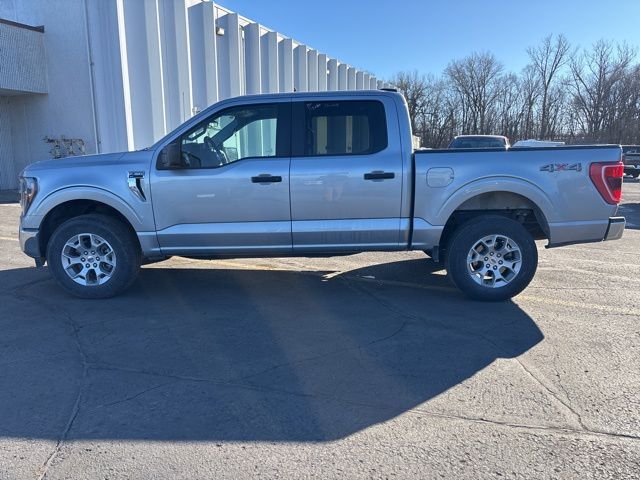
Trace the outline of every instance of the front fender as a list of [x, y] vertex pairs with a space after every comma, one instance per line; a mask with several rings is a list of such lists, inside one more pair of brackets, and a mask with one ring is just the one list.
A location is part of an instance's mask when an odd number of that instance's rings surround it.
[[152, 217], [148, 219], [139, 213], [128, 203], [122, 198], [107, 190], [92, 186], [76, 186], [59, 189], [47, 195], [29, 209], [28, 213], [22, 220], [22, 224], [23, 228], [30, 228], [37, 229], [46, 215], [57, 206], [69, 201], [80, 200], [91, 200], [105, 204], [113, 208], [122, 214], [132, 226], [136, 232], [145, 231], [151, 231], [154, 229]]

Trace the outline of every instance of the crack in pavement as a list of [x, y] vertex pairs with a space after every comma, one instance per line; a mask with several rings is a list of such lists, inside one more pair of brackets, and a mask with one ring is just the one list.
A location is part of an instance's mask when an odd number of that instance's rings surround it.
[[[570, 408], [574, 411], [577, 416], [578, 421], [582, 427], [582, 428], [586, 429], [586, 428], [583, 422], [582, 417], [575, 409], [572, 405], [573, 405], [572, 399], [564, 385], [561, 376], [560, 372], [556, 366], [555, 362], [550, 362], [549, 364], [554, 371], [556, 376], [558, 385], [564, 394]], [[555, 356], [557, 359], [557, 354]]]
[[[582, 431], [606, 435], [628, 438], [640, 438], [630, 435], [622, 434], [600, 430], [589, 429], [584, 425], [582, 417], [573, 407], [570, 402], [570, 399], [563, 386], [561, 386], [567, 397], [567, 401], [563, 400], [555, 391], [544, 382], [528, 368], [520, 358], [514, 356], [508, 360], [513, 360], [519, 365], [526, 374], [544, 389], [553, 399], [561, 404], [580, 427]], [[458, 334], [466, 334], [471, 336], [475, 336], [482, 339], [500, 351], [505, 350], [502, 346], [478, 332], [472, 332], [465, 329], [455, 329], [446, 325], [439, 321], [434, 319], [426, 319], [420, 316], [404, 312], [372, 292], [362, 290], [376, 300], [384, 307], [391, 311], [408, 317], [417, 319], [423, 322], [427, 321], [439, 324], [443, 328]], [[491, 327], [488, 331], [495, 329], [495, 327]]]
[[70, 416], [67, 423], [54, 448], [46, 460], [39, 469], [40, 473], [37, 480], [43, 480], [46, 476], [53, 461], [58, 454], [72, 427], [80, 411], [80, 406], [84, 390], [86, 386], [86, 380], [88, 372], [88, 367], [87, 358], [80, 341], [79, 336], [79, 331], [74, 321], [66, 312], [61, 312], [65, 317], [72, 328], [74, 340], [82, 363], [82, 372], [77, 396], [72, 408]]
[[[11, 295], [16, 296], [18, 299], [22, 295], [18, 290], [32, 286], [36, 284], [45, 282], [51, 280], [50, 276], [49, 277], [42, 278], [25, 282], [25, 283], [10, 287], [10, 289], [5, 291], [0, 291], [0, 296]], [[29, 301], [31, 300], [25, 299]]]
[[[337, 278], [353, 290], [370, 297], [394, 315], [404, 319], [400, 327], [387, 336], [370, 341], [365, 344], [338, 350], [294, 362], [277, 365], [258, 373], [232, 380], [195, 377], [157, 372], [141, 369], [126, 368], [108, 364], [90, 363], [80, 341], [80, 330], [85, 327], [77, 325], [71, 315], [53, 305], [47, 305], [54, 311], [59, 311], [66, 319], [72, 330], [75, 344], [82, 363], [82, 372], [77, 396], [73, 404], [68, 421], [53, 450], [40, 468], [40, 480], [44, 479], [67, 438], [80, 411], [83, 397], [87, 384], [87, 378], [91, 369], [116, 371], [156, 376], [175, 380], [151, 387], [126, 398], [98, 406], [96, 408], [114, 405], [132, 400], [151, 391], [180, 381], [191, 382], [204, 382], [232, 388], [240, 388], [261, 392], [330, 400], [350, 405], [396, 412], [397, 407], [353, 401], [336, 396], [319, 393], [313, 394], [260, 386], [241, 381], [284, 366], [305, 362], [337, 354], [352, 349], [361, 349], [367, 346], [388, 340], [399, 334], [413, 321], [438, 327], [458, 335], [465, 335], [480, 338], [502, 353], [506, 348], [480, 332], [475, 332], [459, 327], [452, 327], [434, 318], [428, 318], [406, 312], [385, 300], [375, 293], [355, 283], [373, 283], [368, 279], [344, 275]], [[406, 409], [404, 413], [485, 424], [531, 431], [594, 436], [639, 441], [640, 436], [586, 428], [582, 421], [581, 416], [550, 387], [549, 387], [518, 358], [513, 358], [523, 370], [550, 395], [570, 411], [580, 428], [537, 425], [530, 425], [478, 417], [432, 412], [420, 408]], [[48, 280], [43, 278], [12, 288], [12, 292]], [[22, 296], [26, 301], [43, 303], [42, 299], [22, 293], [15, 296]]]
[[[88, 373], [88, 365], [87, 356], [82, 346], [79, 335], [79, 329], [71, 315], [59, 307], [25, 292], [17, 292], [18, 287], [13, 289], [15, 293], [16, 298], [26, 301], [45, 304], [51, 311], [60, 315], [64, 318], [71, 329], [74, 342], [81, 362], [82, 367], [77, 396], [72, 406], [69, 418], [51, 453], [50, 453], [45, 461], [38, 469], [39, 475], [37, 480], [43, 480], [46, 476], [53, 461], [58, 454], [72, 427], [80, 411], [81, 402], [86, 385], [86, 381]], [[28, 284], [31, 285], [39, 281], [35, 281]]]
[[574, 409], [568, 400], [566, 401], [561, 398], [555, 391], [533, 373], [530, 368], [525, 365], [523, 361], [516, 357], [513, 358], [526, 374], [538, 384], [554, 399], [566, 408], [566, 409], [575, 420], [582, 430], [589, 431], [583, 423], [581, 415]]
[[144, 395], [150, 392], [161, 388], [165, 386], [174, 384], [176, 381], [167, 382], [160, 384], [154, 386], [143, 390], [135, 394], [122, 399], [107, 403], [95, 406], [92, 410], [97, 410], [97, 409], [116, 405], [128, 402]]
[[[349, 400], [338, 396], [320, 393], [305, 393], [247, 383], [240, 383], [210, 378], [196, 377], [174, 374], [169, 374], [143, 369], [135, 369], [106, 364], [91, 364], [90, 369], [130, 373], [161, 377], [190, 382], [207, 383], [222, 387], [235, 388], [265, 393], [270, 393], [305, 398], [329, 400], [346, 405], [370, 408], [385, 411], [397, 412], [397, 408], [392, 406]], [[470, 416], [440, 413], [417, 408], [407, 409], [403, 413], [414, 415], [424, 415], [436, 418], [458, 420], [481, 424], [485, 424], [531, 431], [570, 434], [582, 437], [613, 438], [640, 441], [640, 436], [585, 428], [559, 427], [530, 424], [524, 424]]]
[[262, 375], [286, 366], [291, 366], [298, 365], [315, 360], [329, 357], [354, 350], [360, 350], [367, 347], [390, 339], [396, 336], [402, 332], [408, 323], [409, 322], [405, 320], [398, 329], [397, 329], [392, 333], [384, 337], [378, 338], [366, 343], [353, 346], [346, 347], [314, 356], [294, 361], [286, 362], [279, 364], [273, 366], [258, 372], [237, 378], [236, 380], [245, 380]]
[[[435, 319], [426, 319], [420, 316], [403, 311], [374, 293], [351, 286], [353, 288], [360, 290], [376, 300], [380, 305], [392, 312], [405, 316], [405, 318], [411, 318], [419, 320], [423, 322], [427, 321], [435, 323], [448, 330], [458, 334], [464, 334], [482, 339], [499, 351], [504, 351], [504, 347], [493, 340], [478, 332], [474, 332], [464, 329], [455, 329]], [[544, 389], [549, 395], [563, 406], [575, 420], [582, 430], [589, 431], [583, 423], [581, 415], [574, 409], [568, 401], [564, 401], [557, 393], [539, 378], [525, 365], [521, 359], [516, 356], [512, 356], [509, 360], [513, 360], [522, 368], [525, 373]], [[484, 333], [488, 333], [497, 327], [492, 327]]]

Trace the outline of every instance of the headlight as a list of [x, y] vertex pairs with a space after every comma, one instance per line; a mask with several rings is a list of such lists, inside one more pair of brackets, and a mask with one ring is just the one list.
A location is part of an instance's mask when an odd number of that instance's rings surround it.
[[37, 192], [37, 182], [35, 178], [29, 177], [20, 177], [19, 181], [20, 201], [20, 206], [21, 204], [23, 214], [25, 214], [29, 208]]

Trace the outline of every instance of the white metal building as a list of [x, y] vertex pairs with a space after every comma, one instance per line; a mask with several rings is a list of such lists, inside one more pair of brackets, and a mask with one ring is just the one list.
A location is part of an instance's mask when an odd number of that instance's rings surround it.
[[149, 145], [191, 116], [218, 100], [243, 94], [300, 91], [369, 89], [384, 86], [373, 75], [346, 64], [209, 1], [193, 0], [0, 0], [0, 189], [16, 188], [18, 174], [25, 165], [36, 160], [86, 153], [99, 153], [141, 148]]

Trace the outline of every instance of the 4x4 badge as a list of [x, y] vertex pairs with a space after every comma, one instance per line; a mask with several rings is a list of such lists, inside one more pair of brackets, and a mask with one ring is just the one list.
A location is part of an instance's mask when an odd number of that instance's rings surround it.
[[575, 171], [579, 172], [583, 169], [581, 163], [575, 163], [571, 164], [563, 163], [553, 163], [551, 164], [544, 165], [540, 167], [540, 171], [552, 172], [571, 171]]

